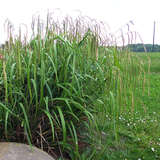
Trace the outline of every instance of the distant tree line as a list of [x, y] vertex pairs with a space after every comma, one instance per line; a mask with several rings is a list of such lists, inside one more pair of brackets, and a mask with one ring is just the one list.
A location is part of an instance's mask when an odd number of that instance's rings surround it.
[[144, 51], [151, 52], [160, 52], [160, 45], [154, 44], [156, 45], [150, 44], [144, 44], [141, 43], [137, 44], [129, 44], [128, 43], [127, 48], [129, 48], [130, 51], [135, 52], [146, 52]]
[[[132, 52], [160, 52], [160, 45], [156, 44], [155, 45], [151, 44], [145, 44], [139, 43], [137, 44], [128, 44], [127, 46], [123, 47], [118, 47], [118, 49], [122, 50], [127, 48]], [[9, 46], [9, 42], [7, 41], [6, 40], [4, 44], [0, 44], [0, 49], [8, 48]], [[102, 47], [98, 48], [103, 50], [104, 48]]]

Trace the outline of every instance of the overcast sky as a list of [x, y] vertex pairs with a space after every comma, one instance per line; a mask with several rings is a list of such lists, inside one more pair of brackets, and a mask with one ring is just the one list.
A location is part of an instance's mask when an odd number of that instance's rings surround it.
[[96, 19], [104, 21], [109, 24], [112, 32], [116, 31], [117, 29], [122, 27], [131, 20], [134, 22], [134, 28], [141, 36], [145, 44], [146, 43], [152, 43], [153, 31], [153, 22], [156, 21], [156, 38], [155, 42], [160, 44], [160, 0], [42, 0], [44, 1], [38, 0], [2, 0], [0, 6], [0, 44], [4, 41], [6, 36], [6, 32], [4, 32], [4, 23], [7, 18], [14, 24], [15, 28], [21, 23], [29, 24], [31, 22], [33, 14], [37, 13], [44, 14], [48, 9], [51, 11], [56, 8], [60, 8], [62, 11], [69, 12], [77, 10], [81, 11], [83, 15], [86, 15]]

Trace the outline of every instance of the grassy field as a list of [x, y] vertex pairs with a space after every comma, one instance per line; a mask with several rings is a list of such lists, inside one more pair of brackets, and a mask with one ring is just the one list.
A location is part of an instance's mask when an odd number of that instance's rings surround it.
[[160, 80], [160, 66], [159, 68], [160, 53], [131, 53], [127, 50], [120, 51], [115, 47], [106, 47], [109, 39], [105, 40], [100, 34], [99, 27], [97, 23], [80, 19], [74, 21], [68, 17], [64, 20], [62, 25], [48, 16], [45, 28], [42, 28], [39, 18], [32, 24], [33, 36], [28, 42], [20, 36], [12, 37], [12, 29], [8, 30], [9, 40], [0, 51], [0, 114], [0, 141], [11, 141], [25, 143], [36, 146], [46, 151], [55, 158], [61, 160], [118, 160], [143, 160], [160, 159], [160, 122], [160, 102], [159, 98]]
[[[159, 91], [160, 87], [160, 53], [130, 53], [133, 57], [133, 64], [128, 69], [130, 74], [133, 76], [133, 68], [136, 69], [137, 58], [139, 59], [139, 63], [141, 63], [144, 72], [139, 74], [143, 74], [142, 79], [139, 79], [137, 73], [134, 83], [137, 82], [131, 90], [133, 91], [129, 99], [127, 100], [129, 105], [128, 107], [133, 106], [134, 108], [134, 113], [132, 109], [129, 111], [123, 110], [120, 114], [114, 113], [112, 115], [109, 109], [103, 110], [98, 114], [94, 116], [97, 117], [97, 121], [99, 134], [96, 134], [98, 138], [95, 138], [95, 142], [94, 146], [97, 146], [98, 154], [92, 159], [107, 160], [114, 160], [118, 159], [127, 160], [145, 160], [160, 159], [160, 104], [160, 95]], [[111, 107], [120, 107], [120, 102], [113, 99], [114, 106]], [[131, 86], [132, 87], [132, 83], [126, 87], [127, 93]], [[120, 99], [126, 98], [125, 96]], [[105, 106], [109, 106], [106, 103]], [[116, 110], [112, 112], [117, 112]]]

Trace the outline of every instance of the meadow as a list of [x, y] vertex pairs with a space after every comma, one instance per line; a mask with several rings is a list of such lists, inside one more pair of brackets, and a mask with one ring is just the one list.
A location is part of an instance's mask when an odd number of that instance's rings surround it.
[[[133, 64], [126, 70], [130, 70], [126, 73], [132, 75], [130, 76], [135, 76], [134, 72], [137, 67], [136, 63], [142, 65], [143, 72], [136, 74], [136, 79], [132, 82], [125, 76], [123, 80], [125, 81], [130, 81], [125, 89], [120, 87], [121, 92], [119, 92], [121, 98], [117, 100], [112, 97], [111, 99], [112, 103], [110, 107], [112, 107], [112, 113], [111, 110], [107, 104], [104, 106], [108, 106], [105, 111], [102, 109], [103, 114], [96, 115], [97, 119], [99, 133], [94, 145], [99, 148], [99, 155], [92, 159], [99, 159], [114, 160], [118, 159], [129, 160], [145, 160], [160, 159], [160, 139], [159, 137], [160, 127], [159, 123], [160, 119], [160, 102], [159, 97], [160, 81], [160, 77], [159, 73], [160, 69], [159, 67], [160, 53], [129, 53], [133, 60]], [[127, 99], [125, 105], [119, 102]], [[122, 95], [122, 92], [126, 92], [126, 96]], [[119, 111], [121, 106], [123, 108], [121, 112]], [[137, 57], [140, 61], [137, 63]], [[141, 78], [137, 77], [141, 75]]]
[[0, 69], [0, 141], [8, 141], [26, 143], [30, 145], [34, 145], [44, 150], [58, 160], [122, 160], [147, 160], [160, 159], [160, 113], [160, 95], [159, 91], [160, 87], [160, 68], [159, 63], [160, 57], [160, 53], [132, 53], [127, 49], [119, 50], [116, 46], [110, 45], [110, 38], [107, 34], [102, 36], [100, 30], [100, 25], [94, 21], [87, 20], [79, 18], [74, 21], [68, 17], [61, 22], [55, 21], [48, 15], [45, 28], [41, 24], [40, 19], [34, 20], [32, 24], [32, 29], [33, 33], [31, 38], [28, 42], [25, 36], [22, 41], [21, 31], [18, 37], [13, 37], [11, 26], [12, 25], [8, 24], [8, 30], [9, 40], [0, 50], [1, 54]]

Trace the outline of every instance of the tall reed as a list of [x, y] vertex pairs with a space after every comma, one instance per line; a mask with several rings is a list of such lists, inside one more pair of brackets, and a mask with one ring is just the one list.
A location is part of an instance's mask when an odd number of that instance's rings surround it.
[[66, 17], [62, 22], [62, 26], [59, 21], [54, 21], [48, 13], [46, 24], [45, 22], [43, 26], [39, 17], [32, 22], [32, 37], [27, 43], [26, 38], [22, 40], [21, 34], [15, 38], [9, 30], [8, 42], [1, 51], [6, 60], [1, 60], [0, 70], [3, 71], [0, 78], [1, 97], [0, 100], [0, 119], [3, 123], [0, 124], [0, 130], [2, 141], [11, 141], [22, 142], [36, 145], [36, 146], [45, 150], [54, 156], [69, 157], [74, 160], [81, 159], [80, 153], [83, 149], [80, 145], [90, 145], [82, 140], [85, 138], [81, 135], [82, 130], [84, 130], [84, 124], [92, 122], [94, 110], [93, 105], [98, 98], [102, 96], [103, 93], [110, 84], [109, 68], [107, 66], [108, 61], [104, 60], [99, 56], [99, 46], [104, 44], [103, 39], [98, 33], [100, 28], [100, 24], [94, 22], [90, 19], [82, 19], [79, 17], [74, 21], [70, 17]]

